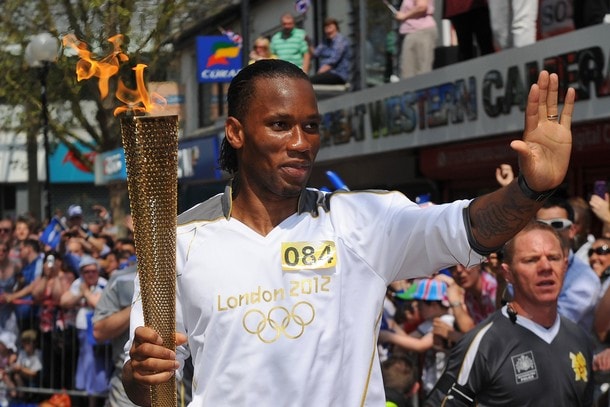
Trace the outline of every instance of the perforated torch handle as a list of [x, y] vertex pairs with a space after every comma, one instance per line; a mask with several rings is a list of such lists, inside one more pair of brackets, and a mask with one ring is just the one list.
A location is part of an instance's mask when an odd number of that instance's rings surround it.
[[[176, 258], [177, 175], [178, 116], [133, 116], [121, 118], [121, 131], [127, 167], [129, 198], [134, 227], [138, 274], [140, 285], [145, 325], [155, 329], [163, 339], [164, 346], [175, 351], [175, 324]], [[152, 407], [175, 407], [177, 403], [175, 379], [162, 384], [151, 387]]]

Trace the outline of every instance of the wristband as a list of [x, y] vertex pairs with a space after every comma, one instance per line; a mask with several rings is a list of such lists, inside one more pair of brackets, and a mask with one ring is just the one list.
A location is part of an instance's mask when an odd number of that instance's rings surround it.
[[454, 302], [450, 302], [450, 306], [453, 308], [454, 307], [460, 307], [462, 306], [462, 302], [460, 301], [452, 301]]
[[553, 189], [541, 192], [535, 191], [528, 186], [526, 181], [524, 177], [520, 174], [517, 179], [519, 188], [524, 195], [528, 198], [537, 202], [540, 202], [545, 200], [552, 195], [556, 191]]

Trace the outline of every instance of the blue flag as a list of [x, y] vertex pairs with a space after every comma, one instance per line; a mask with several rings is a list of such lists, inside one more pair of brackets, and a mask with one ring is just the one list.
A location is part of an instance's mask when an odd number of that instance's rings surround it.
[[43, 244], [48, 246], [52, 248], [52, 249], [56, 249], [60, 241], [61, 233], [65, 228], [61, 221], [57, 217], [53, 217], [46, 228], [44, 230], [40, 238], [40, 240]]
[[338, 175], [334, 172], [330, 170], [327, 170], [326, 173], [327, 176], [335, 188], [344, 190], [349, 191], [348, 187]]
[[311, 5], [311, 0], [296, 0], [295, 5], [295, 9], [299, 14], [303, 14], [307, 12]]

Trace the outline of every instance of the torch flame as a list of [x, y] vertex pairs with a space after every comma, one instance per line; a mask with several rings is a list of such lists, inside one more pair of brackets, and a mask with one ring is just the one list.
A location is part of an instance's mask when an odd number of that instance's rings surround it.
[[[135, 90], [127, 88], [121, 79], [118, 80], [118, 88], [115, 96], [122, 102], [126, 104], [126, 106], [117, 107], [114, 112], [115, 116], [125, 112], [132, 111], [136, 114], [140, 112], [155, 112], [161, 106], [166, 106], [166, 100], [157, 93], [154, 92], [149, 95], [148, 91], [145, 85], [144, 78], [144, 69], [148, 66], [144, 64], [137, 64], [133, 70], [135, 71], [136, 81], [136, 88]], [[144, 106], [137, 106], [141, 103]]]
[[[129, 60], [128, 56], [122, 51], [123, 35], [117, 34], [107, 40], [114, 46], [110, 54], [97, 61], [89, 50], [87, 44], [77, 39], [74, 34], [69, 34], [63, 37], [63, 44], [74, 49], [80, 58], [76, 65], [77, 82], [95, 77], [98, 78], [98, 88], [102, 99], [107, 98], [109, 91], [109, 80], [119, 72], [120, 64]], [[165, 98], [156, 93], [149, 94], [144, 81], [144, 69], [148, 66], [144, 64], [138, 64], [133, 70], [135, 71], [137, 88], [133, 90], [127, 87], [119, 77], [115, 97], [127, 105], [118, 107], [114, 111], [115, 116], [127, 112], [132, 112], [136, 114], [151, 113], [167, 105]]]

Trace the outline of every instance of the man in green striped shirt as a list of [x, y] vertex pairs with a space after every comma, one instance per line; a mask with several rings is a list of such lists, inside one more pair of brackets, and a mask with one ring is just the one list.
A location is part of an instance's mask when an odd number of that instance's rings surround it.
[[273, 35], [271, 41], [271, 52], [276, 55], [280, 59], [290, 62], [300, 67], [304, 72], [308, 74], [310, 65], [309, 39], [305, 30], [295, 27], [295, 22], [294, 18], [289, 12], [281, 16], [282, 30]]

